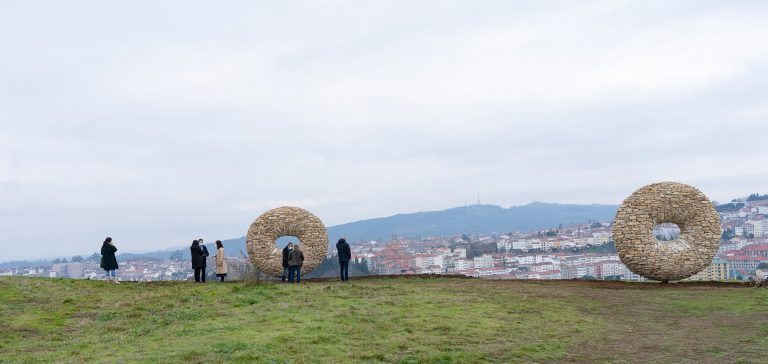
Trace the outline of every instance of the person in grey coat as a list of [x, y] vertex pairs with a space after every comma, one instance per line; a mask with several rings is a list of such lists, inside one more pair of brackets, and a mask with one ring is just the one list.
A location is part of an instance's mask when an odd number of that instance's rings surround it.
[[298, 244], [295, 244], [293, 249], [289, 253], [289, 283], [293, 283], [295, 278], [295, 283], [300, 283], [301, 277], [301, 269], [304, 260], [304, 256], [300, 249]]

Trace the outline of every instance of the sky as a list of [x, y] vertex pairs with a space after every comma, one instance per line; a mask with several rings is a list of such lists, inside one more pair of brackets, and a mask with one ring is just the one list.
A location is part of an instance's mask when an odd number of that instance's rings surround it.
[[506, 206], [538, 202], [618, 204], [637, 188], [656, 181], [678, 181], [695, 186], [715, 201], [727, 201], [753, 192], [768, 193], [768, 2], [760, 1], [268, 1], [141, 1], [119, 2], [89, 1], [45, 2], [0, 0], [0, 261], [89, 254], [98, 250], [105, 236], [112, 236], [122, 252], [182, 246], [201, 236], [209, 241], [243, 236], [253, 220], [266, 210], [284, 205], [300, 206], [316, 214], [327, 226], [400, 213], [437, 210], [478, 202]]

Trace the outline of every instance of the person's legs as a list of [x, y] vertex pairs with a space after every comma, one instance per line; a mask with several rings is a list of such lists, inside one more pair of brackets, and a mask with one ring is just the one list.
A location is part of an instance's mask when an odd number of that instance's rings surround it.
[[198, 268], [194, 268], [194, 274], [195, 282], [200, 282], [200, 269]]
[[201, 270], [201, 282], [204, 283], [206, 282], [206, 276], [205, 267], [202, 267]]
[[345, 261], [344, 263], [343, 261], [342, 280], [344, 281], [348, 281], [348, 277], [349, 261]]
[[297, 266], [296, 269], [296, 283], [300, 283], [301, 279], [301, 266]]
[[225, 275], [221, 274], [223, 275], [218, 276], [220, 277], [220, 281], [223, 282], [224, 282]]
[[288, 281], [289, 283], [293, 283], [294, 279], [295, 267], [289, 267], [288, 277]]
[[284, 267], [283, 270], [282, 282], [284, 283], [288, 279], [289, 271], [289, 267]]

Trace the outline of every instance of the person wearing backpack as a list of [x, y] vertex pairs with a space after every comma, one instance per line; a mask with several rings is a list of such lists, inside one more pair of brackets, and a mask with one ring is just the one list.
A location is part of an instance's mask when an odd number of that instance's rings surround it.
[[116, 270], [119, 269], [118, 263], [115, 254], [117, 248], [113, 245], [111, 237], [107, 237], [103, 243], [101, 250], [101, 255], [102, 255], [100, 264], [101, 268], [105, 270], [106, 274], [106, 279], [111, 282], [115, 283], [119, 283], [116, 277]]
[[293, 244], [294, 243], [290, 242], [283, 248], [282, 253], [282, 261], [283, 273], [281, 278], [281, 282], [285, 283], [288, 278], [289, 272], [289, 254], [290, 252], [293, 248]]

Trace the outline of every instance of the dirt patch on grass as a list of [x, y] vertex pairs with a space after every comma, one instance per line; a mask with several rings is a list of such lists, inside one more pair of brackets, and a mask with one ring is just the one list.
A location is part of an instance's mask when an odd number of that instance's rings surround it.
[[[538, 280], [520, 279], [498, 280], [471, 277], [460, 275], [435, 275], [431, 274], [417, 275], [375, 275], [355, 277], [349, 278], [353, 281], [381, 280], [400, 279], [437, 279], [478, 280], [494, 282], [502, 282], [505, 284], [526, 284], [568, 286], [603, 289], [674, 289], [699, 287], [716, 288], [747, 288], [755, 286], [752, 282], [730, 282], [708, 281], [690, 281], [669, 283], [653, 282], [606, 281], [598, 280]], [[303, 279], [302, 282], [330, 282], [337, 281], [340, 279], [335, 278], [319, 278]]]
[[[600, 302], [595, 311], [608, 325], [605, 336], [599, 340], [586, 341], [572, 348], [564, 361], [569, 362], [606, 361], [629, 362], [674, 362], [685, 358], [684, 362], [700, 363], [721, 362], [736, 362], [743, 358], [750, 360], [758, 357], [756, 349], [761, 344], [747, 336], [759, 334], [768, 323], [768, 314], [758, 309], [751, 315], [737, 315], [738, 308], [727, 304], [709, 304], [714, 300], [721, 300], [719, 293], [736, 288], [745, 288], [751, 285], [731, 282], [687, 282], [671, 284], [619, 282], [588, 282], [556, 285], [557, 289]], [[659, 293], [648, 294], [646, 290], [658, 290]]]

